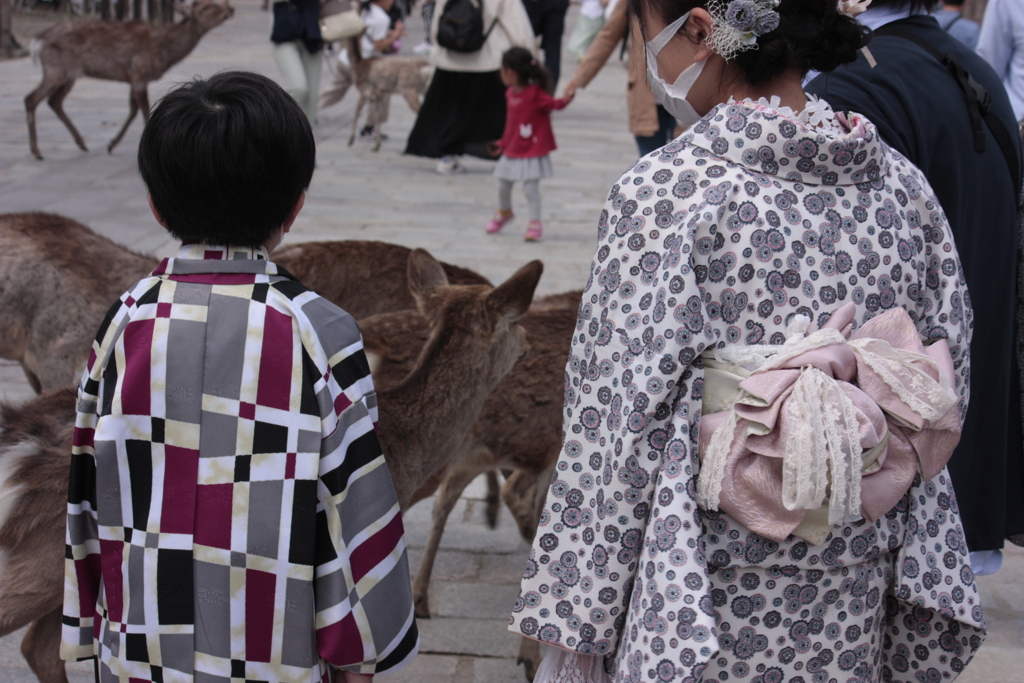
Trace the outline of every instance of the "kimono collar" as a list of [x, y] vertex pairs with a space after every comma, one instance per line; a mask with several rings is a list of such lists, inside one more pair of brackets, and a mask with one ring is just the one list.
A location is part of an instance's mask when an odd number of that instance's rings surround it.
[[834, 123], [825, 113], [821, 102], [814, 101], [814, 114], [808, 117], [764, 100], [757, 102], [745, 100], [721, 104], [714, 108], [680, 138], [662, 149], [664, 153], [679, 152], [686, 143], [705, 150], [709, 155], [722, 158], [761, 174], [808, 185], [850, 185], [879, 180], [888, 174], [887, 148], [883, 144], [874, 124], [859, 114], [834, 113]]
[[152, 274], [157, 276], [168, 274], [178, 275], [208, 273], [228, 273], [274, 275], [278, 274], [279, 270], [269, 259], [269, 253], [264, 247], [216, 246], [192, 243], [182, 245], [175, 257], [164, 259]]

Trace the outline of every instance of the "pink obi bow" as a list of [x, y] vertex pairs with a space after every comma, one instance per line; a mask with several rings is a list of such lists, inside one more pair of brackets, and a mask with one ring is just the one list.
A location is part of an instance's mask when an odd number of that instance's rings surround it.
[[[851, 336], [855, 307], [851, 302], [838, 309], [821, 329], [804, 337], [799, 326], [784, 345], [773, 347], [730, 347], [705, 360], [705, 409], [700, 428], [701, 471], [698, 479], [697, 502], [705, 510], [723, 510], [756, 533], [779, 542], [793, 534], [819, 545], [835, 526], [864, 518], [874, 521], [893, 508], [912, 483], [919, 464], [924, 480], [934, 478], [945, 466], [959, 440], [961, 423], [951, 382], [955, 371], [947, 342], [942, 339], [925, 348], [908, 313], [898, 306], [872, 319]], [[712, 397], [724, 391], [732, 397], [716, 405]], [[805, 330], [809, 318], [798, 318]]]

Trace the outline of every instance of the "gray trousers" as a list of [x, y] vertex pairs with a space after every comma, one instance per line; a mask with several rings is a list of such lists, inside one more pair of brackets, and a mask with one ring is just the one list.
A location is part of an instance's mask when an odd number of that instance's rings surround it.
[[[539, 189], [539, 179], [523, 180], [524, 195], [526, 195], [529, 207], [529, 214], [530, 220], [540, 221], [541, 215], [541, 199]], [[512, 208], [511, 198], [512, 188], [515, 181], [499, 178], [499, 209], [505, 211], [510, 211]]]
[[284, 90], [295, 99], [306, 114], [311, 126], [315, 121], [323, 58], [321, 52], [310, 54], [301, 40], [278, 44], [272, 44], [273, 55], [282, 76]]

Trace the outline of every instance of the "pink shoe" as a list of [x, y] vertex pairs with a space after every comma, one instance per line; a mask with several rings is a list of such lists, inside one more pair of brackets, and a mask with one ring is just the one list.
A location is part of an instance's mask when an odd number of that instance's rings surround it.
[[541, 240], [543, 227], [541, 222], [537, 220], [531, 220], [529, 223], [528, 228], [524, 236], [525, 241], [533, 242]]
[[493, 234], [499, 232], [503, 227], [507, 223], [513, 219], [515, 214], [510, 211], [507, 215], [500, 210], [497, 210], [492, 218], [486, 227], [486, 232], [489, 234]]

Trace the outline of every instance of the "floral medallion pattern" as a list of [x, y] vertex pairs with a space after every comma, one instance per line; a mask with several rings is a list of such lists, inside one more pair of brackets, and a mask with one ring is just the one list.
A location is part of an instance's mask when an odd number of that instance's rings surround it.
[[511, 620], [510, 630], [575, 652], [606, 656], [606, 667], [620, 683], [719, 680], [782, 683], [950, 680], [965, 666], [984, 638], [984, 623], [948, 473], [918, 482], [883, 519], [839, 527], [818, 547], [792, 537], [778, 544], [750, 532], [726, 514], [701, 511], [694, 501], [704, 372], [700, 354], [714, 346], [782, 343], [791, 317], [803, 313], [820, 325], [843, 303], [855, 302], [857, 326], [894, 305], [905, 307], [925, 340], [948, 339], [957, 373], [955, 386], [962, 413], [967, 406], [971, 309], [950, 230], [930, 188], [918, 170], [879, 140], [875, 127], [861, 117], [813, 110], [813, 119], [746, 100], [720, 105], [671, 144], [640, 160], [613, 186], [598, 223], [598, 247], [581, 305], [565, 378], [564, 444]]

